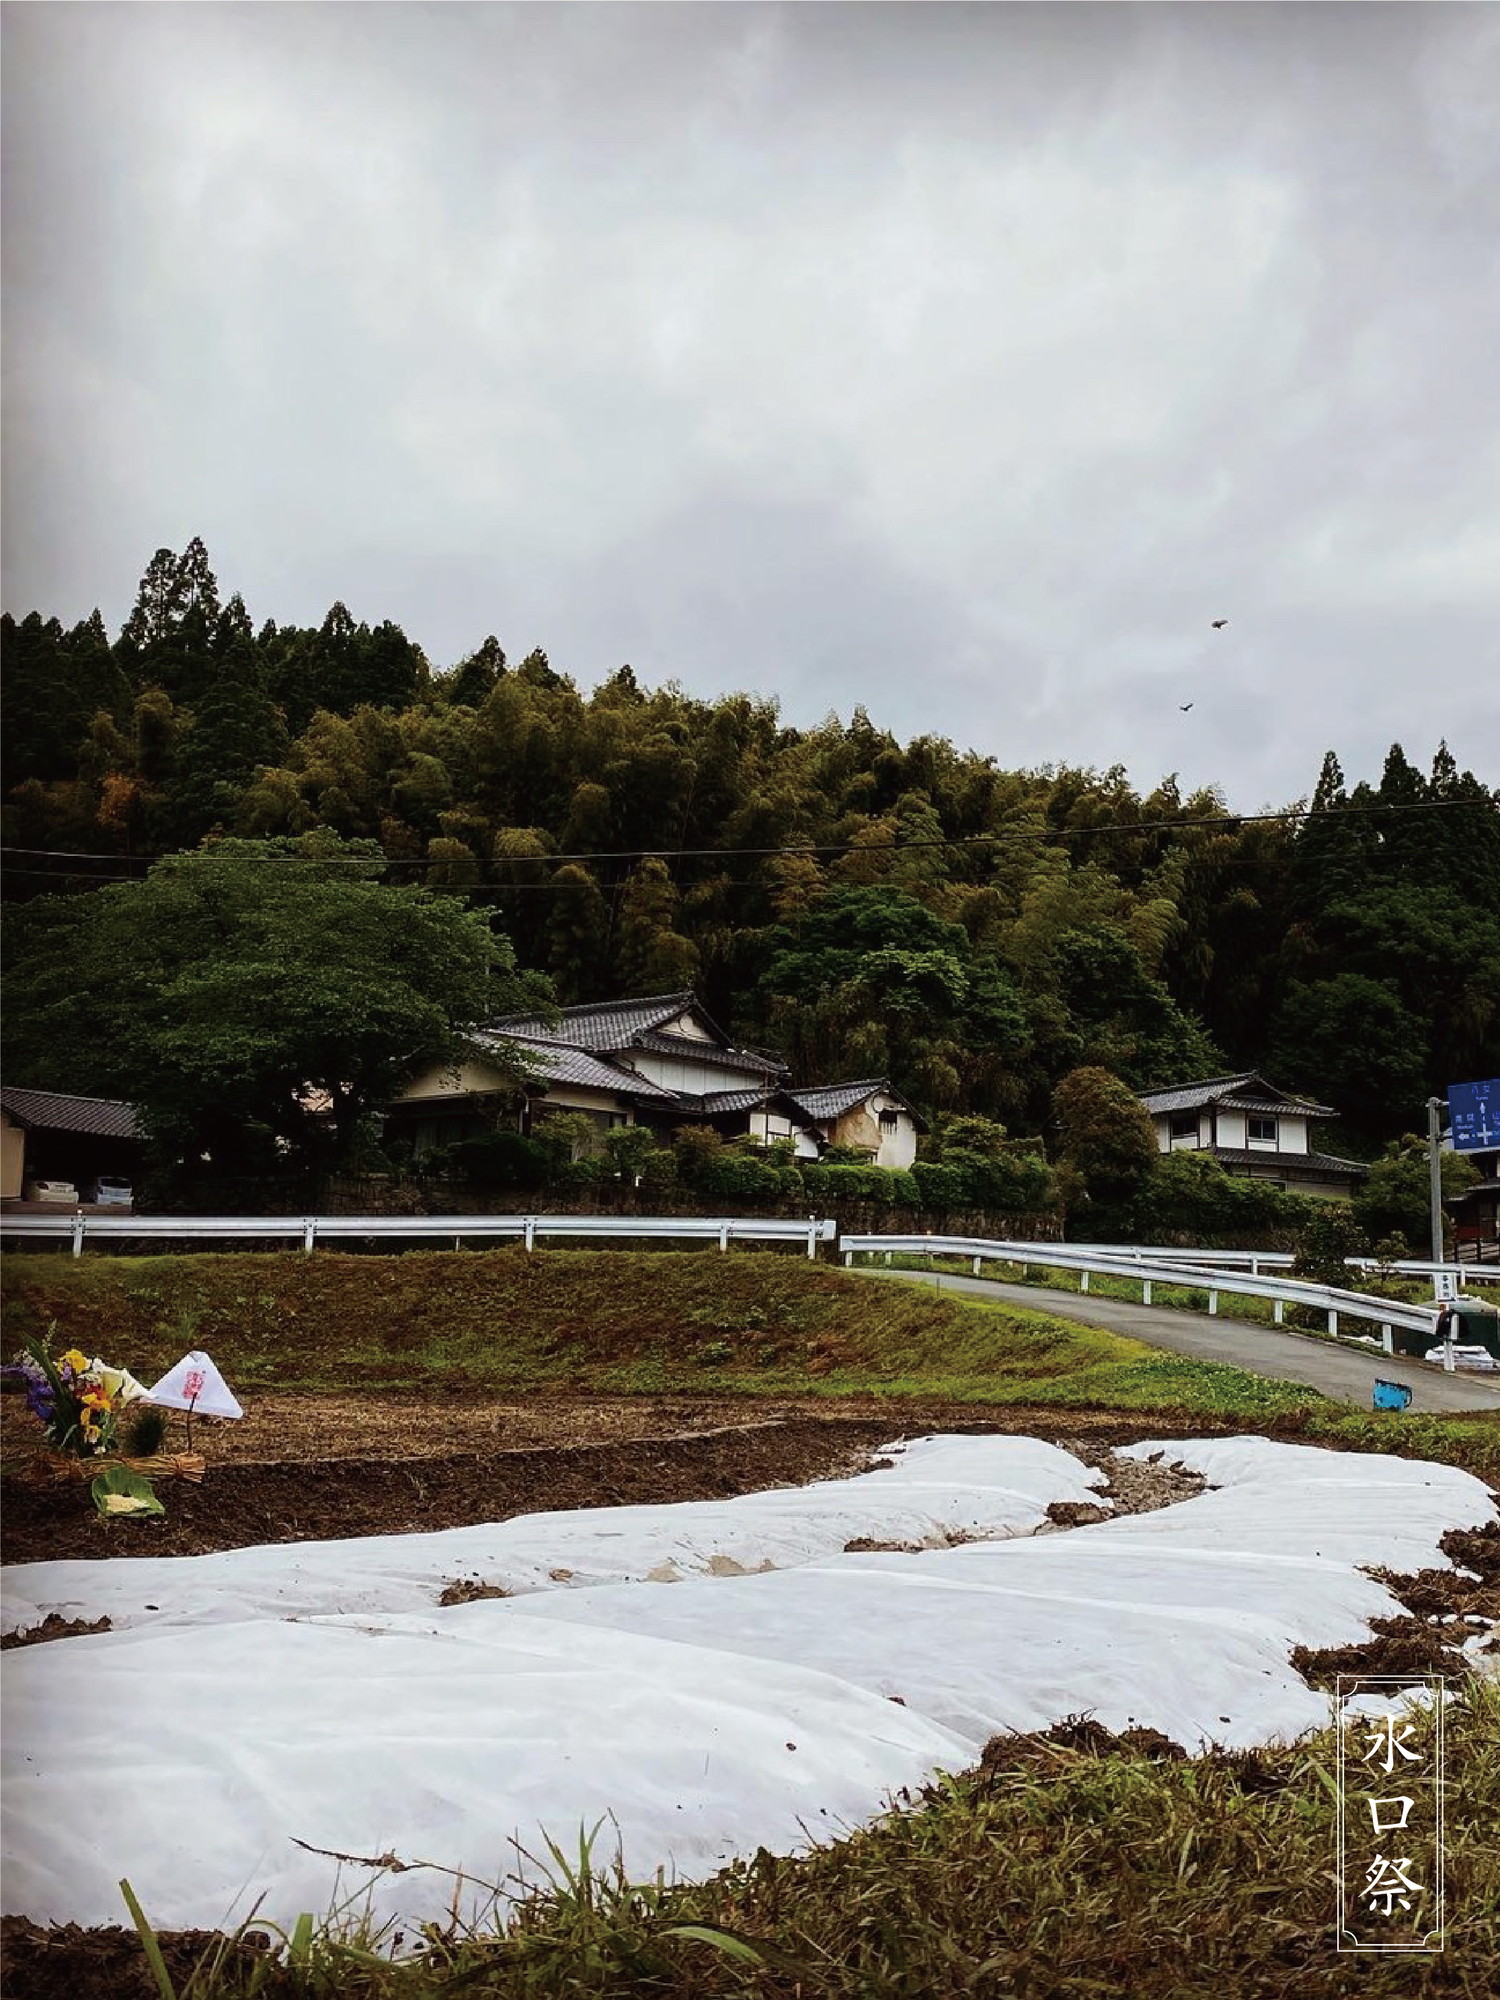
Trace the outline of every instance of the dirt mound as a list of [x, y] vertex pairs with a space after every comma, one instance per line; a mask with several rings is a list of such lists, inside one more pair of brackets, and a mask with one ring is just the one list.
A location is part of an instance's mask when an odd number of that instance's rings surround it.
[[[845, 1475], [867, 1467], [872, 1452], [884, 1443], [939, 1431], [1044, 1436], [1095, 1463], [1114, 1446], [1160, 1432], [1160, 1424], [1012, 1407], [842, 1401], [834, 1408], [812, 1397], [793, 1405], [674, 1398], [531, 1402], [515, 1421], [527, 1443], [496, 1449], [495, 1438], [518, 1434], [502, 1406], [472, 1408], [458, 1449], [435, 1449], [447, 1413], [438, 1399], [396, 1398], [395, 1422], [384, 1423], [378, 1398], [359, 1406], [369, 1434], [395, 1447], [391, 1455], [316, 1456], [326, 1439], [326, 1399], [282, 1397], [273, 1435], [288, 1455], [249, 1462], [233, 1454], [248, 1434], [194, 1432], [210, 1461], [202, 1485], [164, 1481], [165, 1517], [104, 1522], [95, 1511], [86, 1484], [33, 1484], [21, 1449], [3, 1482], [3, 1554], [5, 1562], [207, 1552], [256, 1544], [434, 1530], [497, 1521], [528, 1512], [716, 1498]], [[1118, 1479], [1160, 1484], [1121, 1461], [1111, 1461]], [[400, 1451], [403, 1435], [422, 1440], [416, 1452]]]
[[[122, 1927], [82, 1928], [74, 1924], [43, 1928], [22, 1917], [0, 1917], [0, 1952], [3, 1956], [5, 2000], [126, 2000], [160, 2000], [160, 1993], [136, 1931]], [[183, 1992], [198, 1965], [221, 1950], [272, 1977], [264, 1992], [289, 1991], [292, 1983], [264, 1962], [271, 1946], [268, 1934], [249, 1932], [232, 1944], [217, 1933], [194, 1931], [159, 1934], [158, 1942], [175, 1991]]]
[[1372, 1639], [1340, 1648], [1296, 1649], [1291, 1664], [1312, 1686], [1332, 1689], [1337, 1676], [1358, 1674], [1423, 1675], [1436, 1673], [1460, 1679], [1472, 1665], [1462, 1648], [1482, 1630], [1489, 1634], [1483, 1652], [1497, 1651], [1496, 1627], [1500, 1620], [1500, 1522], [1474, 1529], [1448, 1531], [1438, 1546], [1458, 1567], [1400, 1575], [1379, 1568], [1369, 1572], [1399, 1599], [1410, 1615], [1371, 1620]]

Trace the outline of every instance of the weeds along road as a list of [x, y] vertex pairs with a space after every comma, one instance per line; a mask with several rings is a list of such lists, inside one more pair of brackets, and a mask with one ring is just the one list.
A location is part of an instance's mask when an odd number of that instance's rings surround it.
[[1430, 1412], [1500, 1411], [1500, 1386], [1478, 1376], [1448, 1375], [1441, 1368], [1405, 1357], [1370, 1355], [1322, 1338], [1218, 1316], [947, 1274], [890, 1271], [877, 1267], [858, 1267], [861, 1275], [937, 1285], [943, 1291], [1012, 1304], [1101, 1327], [1194, 1359], [1223, 1363], [1265, 1375], [1307, 1384], [1333, 1399], [1369, 1410], [1376, 1379], [1401, 1382], [1413, 1390], [1412, 1409]]

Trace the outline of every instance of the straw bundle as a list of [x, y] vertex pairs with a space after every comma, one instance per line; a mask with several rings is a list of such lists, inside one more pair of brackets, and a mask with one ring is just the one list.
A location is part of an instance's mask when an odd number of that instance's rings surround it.
[[37, 1454], [33, 1462], [32, 1475], [39, 1483], [76, 1479], [90, 1481], [115, 1467], [121, 1467], [150, 1479], [179, 1477], [195, 1483], [202, 1481], [206, 1459], [199, 1453], [156, 1454], [144, 1457], [102, 1455], [86, 1458], [46, 1451]]

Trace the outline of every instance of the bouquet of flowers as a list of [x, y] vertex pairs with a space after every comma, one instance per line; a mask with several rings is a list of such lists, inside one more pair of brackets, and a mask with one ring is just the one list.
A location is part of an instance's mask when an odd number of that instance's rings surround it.
[[5, 1373], [23, 1384], [28, 1409], [41, 1423], [50, 1451], [39, 1455], [32, 1472], [39, 1478], [90, 1478], [94, 1497], [102, 1514], [163, 1512], [149, 1481], [155, 1477], [171, 1475], [201, 1481], [205, 1464], [200, 1453], [163, 1454], [166, 1413], [151, 1402], [151, 1393], [126, 1370], [115, 1368], [74, 1348], [53, 1359], [47, 1342], [33, 1338]]
[[54, 1361], [41, 1340], [33, 1339], [6, 1373], [19, 1377], [24, 1385], [28, 1409], [38, 1418], [53, 1449], [83, 1459], [107, 1454], [114, 1444], [122, 1410], [132, 1402], [144, 1401], [148, 1391], [125, 1370], [115, 1369], [73, 1348]]

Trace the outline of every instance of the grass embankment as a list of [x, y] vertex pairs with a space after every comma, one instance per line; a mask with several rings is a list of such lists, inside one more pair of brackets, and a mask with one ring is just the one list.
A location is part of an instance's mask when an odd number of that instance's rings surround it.
[[[1449, 1704], [1446, 1722], [1446, 1943], [1440, 1957], [1335, 1952], [1334, 1746], [1331, 1731], [1293, 1747], [1183, 1761], [1147, 1738], [1112, 1739], [1092, 1724], [1062, 1724], [1046, 1738], [995, 1739], [980, 1767], [850, 1838], [796, 1860], [760, 1854], [700, 1886], [637, 1886], [577, 1871], [522, 1906], [507, 1930], [429, 1938], [419, 1958], [379, 1964], [380, 1939], [330, 1926], [301, 1933], [292, 1963], [263, 1956], [179, 1965], [178, 2000], [235, 2000], [245, 1993], [417, 2000], [419, 1996], [665, 1996], [676, 2000], [870, 2000], [870, 1996], [982, 1995], [1074, 2000], [1129, 1993], [1136, 2000], [1196, 1994], [1271, 2000], [1374, 2000], [1390, 1995], [1489, 2000], [1500, 1940], [1500, 1687], [1470, 1682]], [[1352, 1890], [1363, 1888], [1370, 1847], [1356, 1832], [1350, 1847]], [[1409, 1740], [1430, 1756], [1430, 1728], [1418, 1721]]]
[[525, 1394], [667, 1394], [860, 1396], [1121, 1411], [1179, 1424], [1207, 1420], [1449, 1460], [1500, 1478], [1500, 1419], [1360, 1415], [1293, 1383], [1163, 1353], [1126, 1337], [1028, 1310], [945, 1297], [926, 1288], [881, 1286], [793, 1257], [772, 1254], [506, 1250], [399, 1255], [233, 1253], [143, 1258], [7, 1257], [4, 1261], [6, 1350], [55, 1323], [57, 1342], [101, 1354], [150, 1381], [189, 1348], [204, 1347], [242, 1390], [425, 1391], [468, 1398]]

